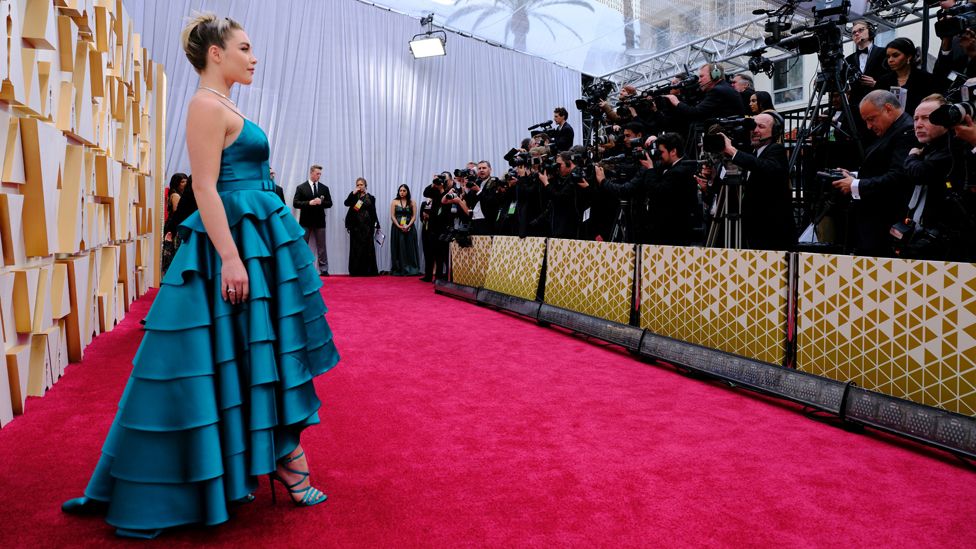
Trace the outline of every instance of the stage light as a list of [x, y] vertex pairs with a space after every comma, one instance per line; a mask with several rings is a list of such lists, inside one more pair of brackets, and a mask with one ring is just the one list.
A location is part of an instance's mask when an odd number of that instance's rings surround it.
[[409, 43], [410, 50], [415, 59], [446, 55], [446, 32], [442, 30], [433, 30], [433, 13], [420, 20], [421, 26], [427, 27], [427, 32], [415, 35]]

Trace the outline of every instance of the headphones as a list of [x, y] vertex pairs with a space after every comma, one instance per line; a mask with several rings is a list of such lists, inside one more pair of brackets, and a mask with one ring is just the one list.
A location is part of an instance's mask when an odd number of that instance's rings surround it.
[[711, 80], [716, 81], [722, 79], [724, 76], [724, 72], [722, 68], [716, 63], [709, 63], [710, 69], [710, 76]]
[[868, 31], [869, 39], [873, 42], [876, 36], [877, 32], [877, 25], [869, 21], [865, 20], [857, 20], [852, 23], [852, 29], [854, 25], [861, 24], [865, 25]]

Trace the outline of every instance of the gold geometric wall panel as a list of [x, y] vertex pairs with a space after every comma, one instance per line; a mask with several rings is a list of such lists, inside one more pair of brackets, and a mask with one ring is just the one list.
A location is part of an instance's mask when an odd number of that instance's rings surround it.
[[[0, 148], [0, 302], [1, 349], [5, 360], [0, 378], [0, 427], [9, 421], [7, 410], [22, 414], [28, 394], [42, 396], [63, 373], [68, 360], [80, 360], [91, 339], [123, 318], [131, 303], [158, 280], [155, 269], [160, 237], [153, 214], [162, 202], [161, 182], [165, 180], [164, 154], [159, 145], [165, 138], [165, 73], [162, 66], [151, 62], [120, 0], [85, 0], [0, 0]], [[144, 249], [145, 261], [137, 261], [137, 249]]]
[[970, 416], [976, 415], [976, 264], [810, 254], [800, 254], [799, 293], [797, 319], [798, 369], [842, 381], [852, 381], [864, 388]]
[[545, 303], [623, 324], [629, 324], [632, 305], [632, 295], [636, 250], [634, 245], [628, 244], [557, 239], [552, 239], [548, 241], [547, 264], [547, 275], [545, 287]]
[[527, 300], [535, 300], [539, 284], [546, 243], [546, 239], [533, 237], [522, 239], [510, 236], [494, 236], [489, 261], [489, 266], [484, 287], [495, 292], [518, 297]]
[[460, 247], [455, 240], [451, 242], [451, 253], [452, 281], [456, 284], [477, 288], [484, 287], [492, 245], [492, 238], [488, 236], [471, 236], [472, 246], [468, 247]]
[[783, 364], [785, 360], [786, 319], [788, 284], [788, 266], [785, 252], [660, 246], [642, 246], [642, 271], [640, 313], [642, 327], [655, 334], [666, 336], [774, 364]]

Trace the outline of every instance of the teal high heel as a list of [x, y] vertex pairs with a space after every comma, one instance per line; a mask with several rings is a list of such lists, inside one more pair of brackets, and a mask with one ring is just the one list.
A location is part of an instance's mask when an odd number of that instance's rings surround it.
[[66, 501], [61, 505], [62, 512], [69, 514], [80, 515], [91, 515], [104, 514], [108, 509], [109, 503], [85, 497], [78, 497]]
[[285, 486], [289, 494], [302, 494], [301, 498], [297, 500], [293, 497], [289, 496], [293, 504], [300, 506], [310, 506], [325, 502], [327, 499], [327, 495], [315, 488], [309, 485], [301, 489], [296, 488], [308, 479], [309, 475], [309, 471], [298, 471], [291, 468], [286, 465], [300, 458], [304, 455], [304, 450], [297, 455], [286, 459], [279, 465], [289, 472], [297, 475], [301, 475], [302, 478], [293, 484], [289, 484], [276, 473], [278, 472], [273, 472], [268, 475], [271, 489], [272, 501], [276, 505], [276, 495], [274, 483], [276, 481]]

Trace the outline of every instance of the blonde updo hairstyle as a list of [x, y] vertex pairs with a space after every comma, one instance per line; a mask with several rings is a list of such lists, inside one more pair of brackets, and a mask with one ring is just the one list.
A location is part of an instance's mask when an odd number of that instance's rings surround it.
[[211, 46], [215, 45], [223, 49], [231, 33], [235, 30], [243, 28], [239, 23], [229, 18], [218, 18], [214, 13], [200, 13], [191, 18], [181, 34], [181, 41], [186, 57], [198, 73], [202, 72], [206, 67], [208, 59], [208, 51]]

